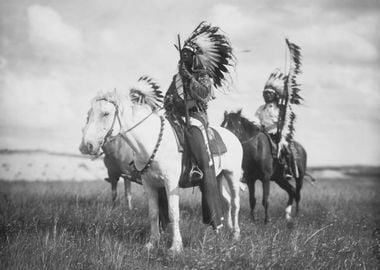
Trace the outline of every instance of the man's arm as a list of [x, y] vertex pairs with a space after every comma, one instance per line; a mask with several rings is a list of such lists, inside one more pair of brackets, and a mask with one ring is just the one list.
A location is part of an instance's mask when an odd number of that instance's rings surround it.
[[190, 82], [190, 94], [193, 98], [200, 99], [207, 102], [211, 97], [211, 89], [212, 85], [210, 76], [205, 72], [202, 71], [201, 73], [196, 76], [193, 76]]
[[260, 127], [262, 126], [261, 121], [261, 116], [264, 106], [265, 105], [261, 105], [257, 110], [255, 114], [254, 115], [252, 122], [257, 126]]

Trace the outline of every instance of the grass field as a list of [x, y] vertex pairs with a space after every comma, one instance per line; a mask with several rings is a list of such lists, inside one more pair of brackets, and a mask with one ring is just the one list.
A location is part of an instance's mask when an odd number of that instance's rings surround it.
[[[355, 177], [344, 179], [321, 179], [313, 186], [306, 182], [302, 194], [301, 211], [292, 224], [287, 224], [284, 218], [284, 208], [287, 197], [274, 183], [271, 184], [270, 205], [271, 222], [265, 226], [263, 222], [263, 208], [258, 202], [256, 211], [257, 221], [253, 222], [249, 218], [248, 191], [241, 192], [241, 209], [240, 213], [241, 241], [234, 242], [226, 230], [218, 235], [201, 223], [200, 196], [198, 190], [181, 190], [181, 231], [184, 243], [183, 254], [173, 257], [167, 252], [169, 233], [165, 232], [157, 249], [149, 252], [143, 247], [149, 236], [149, 226], [147, 218], [147, 205], [141, 187], [134, 185], [134, 209], [129, 211], [123, 204], [122, 185], [119, 185], [119, 205], [112, 210], [110, 200], [110, 188], [105, 181], [81, 182], [14, 182], [4, 181], [0, 182], [0, 269], [379, 269], [380, 257], [379, 249], [380, 229], [380, 179], [376, 176], [355, 175]], [[257, 200], [261, 202], [261, 188], [257, 187]]]

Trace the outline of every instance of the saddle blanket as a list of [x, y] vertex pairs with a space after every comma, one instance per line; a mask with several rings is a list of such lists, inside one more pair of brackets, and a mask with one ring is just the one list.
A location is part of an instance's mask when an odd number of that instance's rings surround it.
[[[227, 152], [227, 148], [220, 135], [216, 130], [212, 128], [208, 128], [208, 139], [207, 141], [207, 136], [205, 128], [203, 124], [198, 120], [192, 117], [189, 118], [190, 122], [190, 125], [196, 127], [201, 131], [206, 142], [209, 141], [209, 147], [211, 154], [215, 155], [219, 155], [223, 154]], [[170, 121], [172, 127], [174, 131], [177, 141], [178, 150], [179, 152], [183, 152], [184, 137], [184, 133], [183, 128], [178, 124], [174, 123]]]

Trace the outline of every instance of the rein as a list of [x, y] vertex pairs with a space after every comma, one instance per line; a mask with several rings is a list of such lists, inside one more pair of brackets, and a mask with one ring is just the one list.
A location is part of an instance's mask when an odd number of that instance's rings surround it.
[[241, 142], [241, 144], [245, 144], [250, 142], [251, 141], [256, 137], [254, 136], [250, 137], [250, 138], [246, 140]]
[[[257, 135], [254, 135], [243, 141], [244, 140], [240, 139], [241, 136], [239, 135], [243, 132], [241, 132], [241, 128], [239, 124], [236, 128], [236, 126], [237, 125], [233, 124], [234, 129], [237, 133], [238, 134], [239, 134], [238, 138], [241, 143], [242, 144], [246, 144], [252, 141], [256, 136]], [[226, 121], [229, 122], [227, 121], [232, 122], [234, 121], [230, 120]], [[222, 125], [223, 127], [223, 122]]]
[[[155, 157], [159, 147], [162, 140], [164, 127], [165, 122], [164, 121], [164, 117], [162, 116], [160, 116], [160, 132], [154, 149], [148, 161], [144, 167], [140, 170], [137, 169], [135, 165], [134, 160], [131, 163], [131, 164], [134, 168], [134, 169], [140, 177], [152, 164], [153, 161]], [[120, 133], [121, 137], [126, 141], [127, 139], [123, 133]]]
[[[112, 124], [110, 130], [109, 130], [104, 138], [102, 145], [103, 146], [106, 141], [112, 134], [115, 122], [117, 117], [120, 127], [119, 135], [124, 139], [124, 141], [128, 142], [128, 138], [124, 135], [134, 129], [141, 124], [152, 115], [155, 111], [153, 111], [138, 122], [127, 130], [125, 131], [121, 131], [122, 127], [120, 118], [119, 113], [119, 108], [117, 104], [113, 101], [105, 98], [101, 98], [96, 100], [99, 101], [103, 100], [108, 102], [114, 105], [115, 109], [115, 112]], [[159, 147], [162, 140], [164, 127], [164, 117], [160, 115], [160, 131], [159, 136], [154, 149], [148, 161], [145, 165], [142, 170], [138, 170], [135, 165], [134, 160], [130, 163], [138, 177], [142, 177], [141, 176], [151, 165], [155, 157]], [[103, 153], [99, 154], [97, 157], [101, 156]], [[140, 184], [142, 183], [137, 181], [135, 181], [136, 182]]]

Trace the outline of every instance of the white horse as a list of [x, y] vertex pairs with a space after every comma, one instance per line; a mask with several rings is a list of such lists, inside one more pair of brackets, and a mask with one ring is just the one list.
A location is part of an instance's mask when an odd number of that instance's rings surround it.
[[[178, 149], [174, 133], [167, 120], [160, 111], [154, 111], [147, 105], [134, 106], [127, 95], [114, 91], [98, 96], [93, 99], [87, 123], [83, 130], [83, 144], [89, 154], [97, 153], [105, 140], [106, 136], [121, 134], [134, 152], [134, 163], [137, 169], [142, 172], [142, 182], [148, 202], [151, 234], [146, 248], [151, 248], [160, 238], [159, 224], [158, 189], [164, 187], [166, 191], [168, 202], [169, 219], [172, 227], [172, 244], [170, 250], [175, 253], [180, 252], [183, 248], [179, 225], [179, 182], [181, 171], [181, 154]], [[227, 152], [219, 156], [214, 156], [215, 167], [219, 189], [222, 195], [222, 200], [226, 207], [225, 220], [228, 227], [233, 230], [234, 239], [239, 238], [240, 234], [238, 219], [240, 204], [239, 190], [242, 171], [241, 167], [242, 157], [242, 147], [235, 135], [226, 129], [219, 127], [214, 127], [220, 134], [227, 147]], [[229, 188], [230, 194], [225, 189], [222, 183], [222, 179], [226, 179]]]

